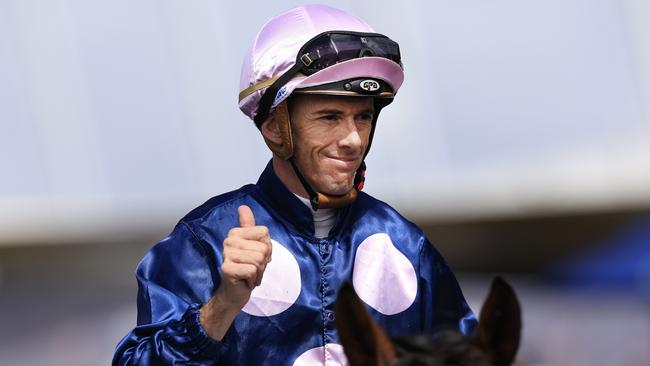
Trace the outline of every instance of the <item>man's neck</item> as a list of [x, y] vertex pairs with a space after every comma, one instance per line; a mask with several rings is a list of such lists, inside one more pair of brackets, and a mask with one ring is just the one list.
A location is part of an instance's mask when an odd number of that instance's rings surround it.
[[336, 209], [320, 209], [316, 211], [313, 210], [309, 202], [309, 196], [299, 179], [296, 175], [290, 162], [274, 156], [273, 159], [273, 166], [275, 174], [286, 187], [290, 191], [300, 199], [310, 210], [312, 214], [314, 225], [314, 236], [318, 238], [326, 238], [336, 221], [337, 211]]
[[286, 188], [294, 194], [306, 199], [309, 199], [309, 195], [296, 175], [290, 162], [279, 158], [274, 156], [272, 162], [275, 174], [285, 186]]
[[319, 239], [326, 238], [336, 222], [337, 214], [337, 209], [332, 208], [326, 209], [313, 210], [308, 199], [296, 195], [301, 201], [305, 206], [309, 208], [312, 214], [314, 226], [314, 236]]

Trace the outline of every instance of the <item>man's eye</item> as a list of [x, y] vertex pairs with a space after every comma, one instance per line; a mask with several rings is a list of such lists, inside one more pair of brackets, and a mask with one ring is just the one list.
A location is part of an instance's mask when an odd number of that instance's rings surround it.
[[363, 121], [372, 121], [373, 117], [373, 115], [369, 114], [363, 114], [359, 116], [359, 119]]
[[339, 117], [336, 115], [331, 114], [333, 115], [324, 115], [320, 118], [322, 119], [332, 121], [336, 120]]

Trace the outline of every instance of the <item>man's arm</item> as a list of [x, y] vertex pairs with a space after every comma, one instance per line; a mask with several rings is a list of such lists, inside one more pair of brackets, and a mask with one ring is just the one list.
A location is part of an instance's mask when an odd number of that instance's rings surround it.
[[465, 334], [471, 333], [476, 328], [477, 320], [466, 301], [454, 274], [444, 259], [427, 239], [423, 237], [423, 242], [420, 254], [419, 277], [423, 318], [423, 331], [435, 331], [443, 329], [455, 328]]
[[[184, 224], [179, 225], [172, 234], [152, 249], [141, 262], [137, 271], [138, 287], [138, 326], [118, 344], [112, 365], [143, 365], [167, 363], [172, 364], [180, 360], [191, 360], [197, 364], [214, 365], [227, 349], [227, 345], [221, 341], [238, 313], [248, 300], [253, 288], [261, 283], [262, 276], [271, 254], [271, 244], [266, 227], [255, 227], [253, 214], [248, 207], [242, 206], [238, 210], [241, 227], [232, 229], [225, 240], [223, 253], [215, 253], [211, 246], [198, 240]], [[214, 258], [223, 264], [218, 272]], [[219, 289], [213, 295], [213, 288]]]

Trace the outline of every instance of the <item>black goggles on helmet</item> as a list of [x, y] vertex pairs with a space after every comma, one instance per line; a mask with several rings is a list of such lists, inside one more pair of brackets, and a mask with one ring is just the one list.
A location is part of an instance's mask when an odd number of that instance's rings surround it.
[[299, 72], [307, 76], [341, 62], [363, 57], [382, 57], [401, 65], [401, 58], [398, 44], [382, 34], [345, 31], [329, 31], [320, 34], [306, 42], [298, 53], [295, 64], [267, 88], [260, 101], [257, 113], [254, 119], [258, 128], [265, 121], [278, 91]]

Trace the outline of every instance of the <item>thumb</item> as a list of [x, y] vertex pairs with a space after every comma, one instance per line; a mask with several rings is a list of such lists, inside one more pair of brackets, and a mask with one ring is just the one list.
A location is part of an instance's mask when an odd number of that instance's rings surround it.
[[255, 226], [255, 219], [252, 211], [249, 207], [245, 205], [242, 205], [238, 207], [238, 212], [240, 227], [251, 227]]

